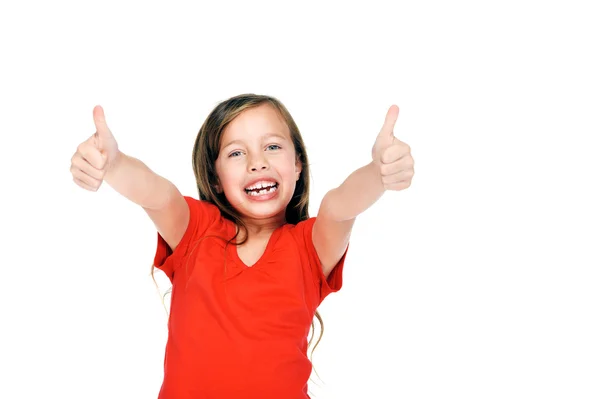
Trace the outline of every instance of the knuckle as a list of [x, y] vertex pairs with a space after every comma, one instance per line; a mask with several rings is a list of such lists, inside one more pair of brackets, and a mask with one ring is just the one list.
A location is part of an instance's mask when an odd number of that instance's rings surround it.
[[389, 164], [387, 164], [382, 166], [382, 172], [384, 175], [388, 175], [392, 173], [393, 171], [393, 166]]

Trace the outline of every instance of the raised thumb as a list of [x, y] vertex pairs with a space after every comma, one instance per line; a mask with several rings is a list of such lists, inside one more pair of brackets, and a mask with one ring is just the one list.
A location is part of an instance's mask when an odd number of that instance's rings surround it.
[[107, 125], [103, 109], [100, 105], [96, 105], [98, 106], [94, 107], [93, 114], [94, 122], [100, 143], [100, 148], [102, 148], [101, 143], [106, 140], [113, 137], [111, 132]]
[[399, 113], [399, 107], [396, 105], [392, 105], [388, 110], [385, 119], [384, 124], [379, 133], [377, 137], [384, 138], [389, 138], [393, 139], [394, 135], [394, 129]]

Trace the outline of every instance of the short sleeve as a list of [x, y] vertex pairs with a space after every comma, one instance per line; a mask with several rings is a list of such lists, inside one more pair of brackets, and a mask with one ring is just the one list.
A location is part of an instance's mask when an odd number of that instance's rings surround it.
[[186, 196], [184, 196], [190, 212], [190, 216], [187, 228], [182, 238], [179, 243], [173, 251], [161, 235], [157, 231], [157, 243], [153, 265], [157, 268], [163, 271], [172, 282], [174, 274], [184, 258], [188, 253], [191, 244], [195, 238], [201, 236], [207, 229], [213, 220], [219, 216], [218, 208], [212, 204]]
[[305, 249], [312, 275], [317, 285], [319, 296], [319, 303], [331, 293], [336, 292], [340, 290], [343, 282], [342, 275], [344, 265], [349, 246], [349, 244], [344, 253], [327, 278], [325, 276], [322, 269], [322, 265], [315, 248], [312, 238], [312, 232], [316, 217], [313, 217], [306, 220], [299, 222], [295, 227], [296, 232]]

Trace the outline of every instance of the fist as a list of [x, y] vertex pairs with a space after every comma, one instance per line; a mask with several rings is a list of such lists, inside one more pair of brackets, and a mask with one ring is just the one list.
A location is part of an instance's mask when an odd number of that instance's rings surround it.
[[399, 113], [399, 109], [396, 105], [392, 105], [389, 109], [383, 126], [377, 137], [372, 149], [372, 159], [378, 169], [381, 180], [386, 190], [400, 191], [409, 187], [411, 183], [414, 173], [414, 161], [411, 155], [411, 150], [409, 146], [395, 137], [393, 131]]
[[117, 143], [106, 123], [104, 113], [101, 106], [96, 106], [93, 111], [93, 115], [96, 132], [89, 138], [78, 146], [76, 152], [72, 157], [70, 171], [76, 184], [85, 189], [91, 191], [97, 191], [101, 184], [110, 166], [114, 164], [120, 154]]

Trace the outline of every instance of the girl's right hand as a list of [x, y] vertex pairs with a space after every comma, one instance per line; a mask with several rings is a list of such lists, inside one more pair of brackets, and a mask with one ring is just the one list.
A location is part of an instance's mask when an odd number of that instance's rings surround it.
[[70, 170], [73, 176], [74, 182], [81, 187], [90, 191], [97, 191], [101, 184], [109, 168], [115, 164], [121, 154], [116, 141], [106, 123], [104, 113], [102, 107], [98, 105], [93, 109], [93, 114], [96, 131], [92, 136], [78, 146], [76, 151], [71, 160], [71, 165]]

